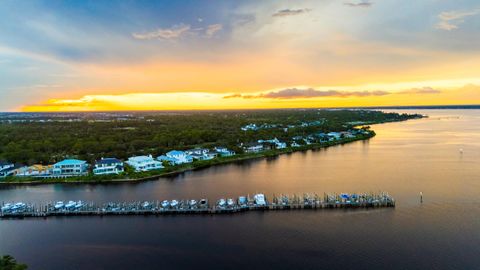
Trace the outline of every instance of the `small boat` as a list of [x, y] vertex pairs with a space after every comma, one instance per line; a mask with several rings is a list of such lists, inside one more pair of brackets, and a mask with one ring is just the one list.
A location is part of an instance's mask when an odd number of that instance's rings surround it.
[[218, 206], [221, 207], [225, 207], [226, 204], [226, 200], [222, 198], [223, 199], [220, 199], [217, 203]]
[[11, 209], [13, 205], [10, 203], [9, 203], [5, 204], [5, 205], [1, 207], [1, 210], [2, 212], [7, 211]]
[[233, 207], [234, 205], [235, 204], [233, 199], [229, 198], [227, 201], [227, 206], [229, 207]]
[[172, 208], [173, 206], [174, 208], [178, 206], [179, 202], [176, 200], [172, 200], [170, 204]]
[[258, 194], [254, 195], [254, 201], [257, 206], [265, 206], [266, 204], [265, 195], [263, 194]]
[[77, 203], [73, 201], [69, 201], [65, 206], [65, 208], [71, 209], [69, 208], [74, 208], [76, 204]]
[[170, 202], [167, 200], [163, 200], [161, 204], [162, 208], [168, 208], [170, 206]]
[[77, 203], [76, 201], [75, 208], [77, 209], [82, 207], [83, 206], [83, 202], [82, 201], [78, 201]]
[[54, 206], [55, 209], [58, 210], [64, 207], [64, 202], [62, 201], [58, 201]]
[[12, 211], [18, 211], [23, 210], [26, 206], [26, 204], [21, 202], [17, 202], [19, 203], [15, 203], [10, 209]]
[[346, 200], [350, 198], [350, 195], [346, 193], [343, 193], [339, 196], [343, 199], [347, 199]]
[[238, 199], [238, 204], [242, 206], [246, 205], [247, 203], [247, 198], [244, 196], [240, 196]]
[[190, 207], [195, 207], [197, 205], [197, 201], [195, 200], [190, 200], [188, 204], [189, 204]]
[[207, 199], [201, 199], [199, 203], [201, 207], [205, 207], [209, 204], [208, 203]]
[[144, 208], [148, 208], [150, 205], [150, 203], [146, 201], [142, 204], [143, 209]]

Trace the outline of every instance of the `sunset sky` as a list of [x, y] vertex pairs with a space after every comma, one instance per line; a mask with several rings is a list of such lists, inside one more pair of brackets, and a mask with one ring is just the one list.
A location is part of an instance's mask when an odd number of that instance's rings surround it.
[[407, 105], [480, 104], [480, 2], [476, 0], [398, 0], [236, 1], [17, 1], [3, 0], [0, 6], [0, 111], [50, 111], [212, 109], [372, 106]]

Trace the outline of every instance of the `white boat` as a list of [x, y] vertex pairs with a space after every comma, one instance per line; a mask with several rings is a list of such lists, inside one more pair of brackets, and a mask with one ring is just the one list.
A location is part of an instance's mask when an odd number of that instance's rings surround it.
[[199, 205], [204, 207], [207, 206], [208, 202], [206, 199], [201, 199], [199, 204], [201, 204]]
[[235, 203], [234, 203], [233, 199], [230, 198], [227, 200], [227, 204], [229, 207], [233, 207]]
[[76, 201], [75, 208], [77, 208], [77, 209], [82, 207], [83, 206], [83, 202], [82, 201], [78, 201], [77, 203]]
[[195, 207], [197, 205], [197, 201], [195, 200], [190, 200], [189, 203], [190, 208], [191, 207]]
[[60, 209], [64, 207], [64, 202], [62, 201], [58, 201], [54, 206], [54, 207], [56, 210]]
[[143, 209], [144, 208], [148, 208], [150, 205], [150, 203], [146, 201], [142, 204]]
[[167, 200], [163, 200], [161, 204], [162, 208], [168, 208], [170, 205], [169, 201]]
[[266, 206], [265, 195], [263, 194], [258, 194], [254, 195], [254, 200], [256, 205], [259, 206]]
[[172, 208], [173, 207], [177, 207], [179, 203], [177, 200], [172, 200], [170, 204]]
[[10, 209], [12, 211], [16, 211], [23, 210], [26, 206], [26, 204], [21, 202], [17, 202], [19, 203], [15, 203]]
[[69, 201], [65, 206], [65, 208], [71, 209], [69, 208], [74, 208], [76, 204], [77, 203], [73, 201]]
[[226, 204], [226, 200], [222, 198], [222, 199], [219, 200], [217, 204], [219, 207], [224, 207]]
[[11, 209], [13, 205], [10, 203], [9, 203], [5, 204], [5, 205], [1, 207], [1, 210], [2, 212], [7, 211]]

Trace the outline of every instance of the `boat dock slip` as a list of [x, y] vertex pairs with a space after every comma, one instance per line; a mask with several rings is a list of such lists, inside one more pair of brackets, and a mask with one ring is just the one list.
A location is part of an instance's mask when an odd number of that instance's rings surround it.
[[376, 194], [349, 194], [345, 193], [337, 194], [325, 194], [321, 196], [314, 194], [292, 195], [272, 195], [271, 200], [262, 193], [256, 194], [252, 197], [248, 196], [241, 196], [237, 198], [222, 198], [210, 204], [207, 199], [195, 200], [177, 200], [122, 202], [112, 202], [101, 204], [96, 204], [92, 202], [74, 201], [59, 201], [40, 204], [33, 204], [21, 202], [1, 202], [0, 218], [44, 217], [55, 216], [83, 216], [124, 215], [152, 215], [175, 214], [211, 214], [234, 213], [248, 211], [270, 211], [304, 209], [362, 208], [395, 207], [395, 200], [387, 193], [383, 192]]

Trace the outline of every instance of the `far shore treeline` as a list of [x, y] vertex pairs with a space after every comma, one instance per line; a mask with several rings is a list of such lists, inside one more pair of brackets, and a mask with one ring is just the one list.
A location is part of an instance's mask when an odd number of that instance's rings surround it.
[[[260, 139], [270, 139], [275, 137], [283, 141], [291, 141], [291, 137], [319, 132], [344, 131], [357, 125], [399, 121], [420, 117], [420, 115], [389, 113], [371, 110], [344, 110], [290, 109], [287, 110], [225, 111], [173, 112], [147, 112], [45, 113], [34, 113], [0, 114], [0, 159], [27, 165], [38, 164], [51, 164], [68, 157], [82, 159], [91, 163], [102, 157], [115, 157], [123, 159], [136, 155], [149, 154], [157, 156], [173, 149], [180, 150], [197, 147], [225, 146], [239, 153], [243, 151], [239, 145], [254, 142]], [[241, 130], [244, 125], [253, 124], [269, 127], [256, 130]], [[322, 121], [317, 125], [301, 125], [316, 121]]]

